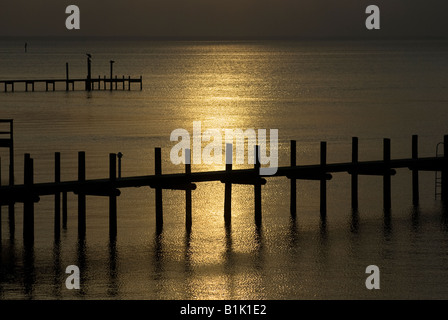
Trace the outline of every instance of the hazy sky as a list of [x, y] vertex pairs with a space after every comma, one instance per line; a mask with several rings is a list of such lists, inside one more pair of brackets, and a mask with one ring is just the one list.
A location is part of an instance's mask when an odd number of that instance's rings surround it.
[[[216, 36], [237, 37], [252, 36], [261, 37], [284, 36], [359, 36], [372, 37], [395, 36], [448, 36], [448, 1], [444, 0], [286, 0], [105, 0], [19, 0], [9, 1], [3, 0], [0, 9], [0, 36], [131, 36]], [[365, 27], [365, 8], [372, 3], [381, 9], [381, 30], [368, 31]], [[65, 27], [66, 14], [64, 9], [71, 4], [79, 6], [81, 13], [81, 30], [68, 31]]]

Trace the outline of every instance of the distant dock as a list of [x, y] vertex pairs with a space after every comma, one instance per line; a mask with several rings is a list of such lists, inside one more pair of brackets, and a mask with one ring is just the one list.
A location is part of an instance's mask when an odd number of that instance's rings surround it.
[[[14, 92], [18, 89], [21, 89], [26, 92], [30, 91], [35, 92], [37, 85], [41, 84], [42, 90], [49, 91], [56, 91], [58, 83], [62, 85], [60, 90], [71, 91], [75, 91], [75, 83], [77, 88], [82, 88], [82, 90], [90, 91], [97, 90], [131, 90], [131, 84], [135, 83], [135, 84], [139, 85], [139, 89], [142, 90], [142, 76], [135, 78], [127, 77], [123, 76], [119, 79], [116, 75], [113, 79], [98, 76], [98, 78], [89, 80], [87, 79], [50, 79], [6, 80], [0, 80], [0, 91], [2, 88], [4, 92]], [[84, 88], [89, 86], [90, 82], [90, 90]]]
[[53, 91], [57, 90], [56, 84], [60, 84], [61, 90], [70, 91], [74, 91], [76, 83], [76, 88], [81, 88], [86, 91], [101, 90], [123, 90], [131, 91], [131, 84], [136, 84], [141, 91], [143, 88], [143, 83], [142, 76], [135, 78], [123, 75], [119, 78], [117, 75], [113, 76], [113, 65], [114, 61], [110, 61], [110, 76], [102, 75], [95, 78], [91, 76], [91, 61], [88, 57], [88, 73], [86, 78], [77, 78], [71, 79], [69, 76], [69, 66], [66, 62], [66, 77], [58, 79], [22, 79], [0, 80], [0, 91], [3, 87], [3, 92], [14, 92], [19, 89], [25, 92], [33, 92], [38, 90]]

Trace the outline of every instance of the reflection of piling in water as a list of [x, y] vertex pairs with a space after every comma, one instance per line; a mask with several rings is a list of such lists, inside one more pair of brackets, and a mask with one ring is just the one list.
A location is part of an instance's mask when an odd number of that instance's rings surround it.
[[232, 166], [232, 145], [226, 145], [226, 160], [225, 171], [191, 172], [191, 151], [186, 149], [185, 173], [167, 174], [162, 172], [162, 150], [155, 147], [155, 175], [128, 177], [117, 177], [117, 154], [109, 153], [109, 178], [86, 180], [86, 167], [85, 152], [78, 152], [78, 180], [61, 182], [61, 153], [55, 153], [55, 182], [45, 183], [35, 183], [33, 161], [29, 153], [25, 155], [24, 168], [24, 185], [0, 186], [0, 204], [14, 208], [14, 203], [24, 203], [23, 238], [31, 243], [34, 238], [34, 203], [40, 200], [40, 196], [53, 195], [55, 200], [54, 231], [56, 240], [60, 235], [60, 209], [61, 203], [60, 196], [62, 192], [62, 225], [66, 229], [67, 221], [67, 193], [72, 192], [78, 196], [78, 237], [84, 240], [86, 231], [86, 196], [101, 196], [109, 198], [109, 234], [112, 241], [117, 237], [117, 198], [120, 194], [119, 188], [131, 188], [147, 186], [155, 190], [156, 231], [159, 235], [163, 228], [163, 189], [178, 190], [185, 191], [185, 206], [186, 214], [185, 221], [187, 232], [191, 232], [192, 222], [192, 191], [196, 189], [196, 183], [214, 181], [219, 181], [225, 185], [224, 218], [226, 228], [231, 226], [231, 193], [233, 184], [252, 185], [254, 189], [254, 215], [257, 228], [261, 227], [262, 217], [262, 185], [266, 184], [266, 179], [270, 177], [286, 177], [290, 179], [291, 195], [290, 213], [293, 220], [296, 215], [296, 180], [312, 180], [320, 182], [320, 214], [322, 222], [326, 223], [327, 207], [327, 181], [332, 179], [332, 173], [345, 172], [351, 175], [351, 202], [354, 215], [354, 229], [357, 229], [356, 223], [358, 208], [358, 175], [381, 176], [383, 180], [383, 205], [386, 230], [390, 224], [391, 212], [391, 177], [396, 174], [396, 168], [409, 168], [412, 173], [412, 203], [415, 207], [419, 204], [418, 171], [442, 171], [442, 200], [446, 205], [448, 197], [448, 134], [444, 139], [444, 156], [436, 157], [418, 158], [418, 136], [412, 136], [412, 158], [391, 160], [391, 139], [383, 139], [383, 159], [374, 161], [358, 161], [358, 138], [352, 138], [352, 147], [351, 162], [327, 164], [327, 142], [320, 142], [320, 163], [313, 165], [296, 165], [296, 141], [291, 141], [290, 166], [278, 168], [273, 176], [260, 177], [260, 153], [257, 145], [255, 150], [256, 160], [253, 168], [235, 170]]

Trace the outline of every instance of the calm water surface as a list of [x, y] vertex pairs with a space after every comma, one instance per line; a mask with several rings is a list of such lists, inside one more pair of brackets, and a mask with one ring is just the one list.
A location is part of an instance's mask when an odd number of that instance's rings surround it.
[[[184, 168], [173, 165], [169, 159], [171, 130], [183, 127], [192, 133], [193, 121], [202, 121], [202, 128], [279, 129], [279, 165], [289, 164], [289, 139], [297, 140], [299, 164], [310, 164], [319, 162], [319, 141], [328, 141], [328, 162], [351, 161], [351, 136], [360, 137], [360, 160], [382, 159], [382, 138], [392, 138], [392, 158], [411, 157], [411, 134], [419, 134], [420, 156], [434, 156], [436, 144], [448, 133], [448, 44], [444, 42], [220, 42], [78, 41], [28, 40], [28, 54], [23, 53], [23, 41], [10, 39], [0, 41], [0, 79], [65, 78], [65, 62], [70, 64], [71, 78], [86, 77], [86, 52], [92, 53], [93, 77], [109, 75], [109, 60], [115, 60], [114, 73], [119, 75], [143, 76], [143, 90], [119, 91], [65, 92], [62, 84], [56, 92], [45, 92], [44, 85], [35, 92], [0, 93], [0, 118], [14, 118], [16, 167], [16, 182], [23, 182], [23, 153], [30, 153], [35, 161], [35, 182], [52, 181], [54, 152], [61, 152], [63, 181], [77, 178], [77, 151], [86, 151], [87, 179], [108, 177], [108, 153], [123, 152], [123, 176], [153, 174], [154, 147], [163, 147], [163, 172], [180, 172]], [[85, 241], [78, 241], [76, 195], [68, 194], [68, 225], [57, 242], [53, 235], [53, 197], [43, 197], [35, 207], [35, 241], [32, 247], [24, 247], [22, 239], [22, 205], [16, 204], [15, 233], [10, 233], [7, 207], [1, 210], [0, 299], [369, 299], [448, 298], [448, 217], [434, 198], [434, 172], [420, 172], [421, 207], [411, 207], [411, 174], [405, 168], [392, 178], [392, 212], [386, 215], [382, 209], [382, 181], [381, 177], [363, 176], [359, 179], [359, 213], [350, 210], [350, 175], [336, 173], [328, 184], [328, 211], [326, 221], [321, 221], [319, 213], [319, 182], [298, 181], [297, 220], [291, 220], [289, 212], [289, 181], [285, 178], [272, 178], [263, 189], [263, 221], [260, 228], [255, 228], [252, 186], [233, 186], [232, 226], [225, 229], [223, 216], [224, 186], [220, 183], [201, 183], [193, 193], [193, 226], [191, 232], [185, 231], [184, 192], [164, 190], [164, 228], [160, 235], [155, 230], [154, 191], [149, 188], [125, 189], [118, 199], [118, 239], [110, 244], [108, 236], [108, 198], [87, 197], [87, 235]], [[65, 288], [65, 268], [73, 263], [81, 268], [81, 290], [71, 291]], [[373, 263], [381, 269], [381, 290], [368, 291], [365, 286], [365, 268]], [[1, 184], [7, 184], [8, 154], [2, 149]], [[224, 169], [220, 166], [193, 165], [193, 171]]]

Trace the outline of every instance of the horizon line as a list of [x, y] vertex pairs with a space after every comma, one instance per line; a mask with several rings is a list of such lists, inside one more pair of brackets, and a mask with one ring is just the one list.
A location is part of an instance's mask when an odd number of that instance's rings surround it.
[[277, 41], [339, 41], [343, 40], [348, 41], [391, 41], [395, 40], [402, 41], [409, 41], [416, 40], [421, 41], [425, 40], [430, 41], [440, 40], [444, 41], [448, 40], [448, 36], [374, 36], [370, 37], [356, 36], [127, 36], [123, 35], [119, 36], [110, 35], [74, 36], [51, 35], [43, 36], [39, 36], [35, 35], [31, 36], [19, 35], [14, 36], [0, 35], [0, 39], [6, 39], [10, 40], [15, 39], [44, 39], [67, 40], [89, 40], [102, 39], [125, 40], [137, 40], [160, 41], [258, 41], [262, 40]]

